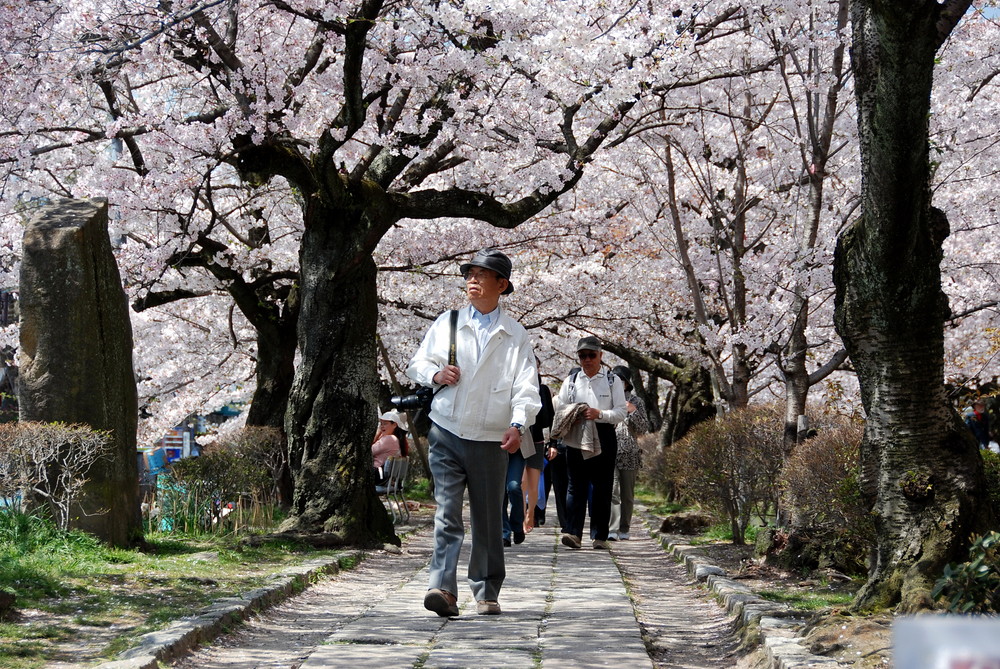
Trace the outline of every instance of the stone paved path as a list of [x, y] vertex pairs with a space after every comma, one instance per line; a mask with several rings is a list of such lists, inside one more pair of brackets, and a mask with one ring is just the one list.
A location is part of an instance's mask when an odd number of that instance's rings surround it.
[[460, 617], [445, 620], [423, 609], [431, 540], [429, 527], [411, 534], [401, 554], [374, 552], [355, 569], [327, 578], [230, 634], [170, 665], [176, 667], [207, 669], [219, 667], [288, 667], [310, 669], [329, 667], [412, 667], [424, 669], [451, 667], [549, 669], [589, 667], [736, 667], [735, 645], [726, 615], [719, 606], [691, 584], [683, 567], [676, 562], [640, 527], [629, 542], [615, 542], [611, 552], [588, 548], [575, 551], [561, 545], [555, 527], [540, 527], [507, 552], [507, 577], [501, 596], [503, 616], [477, 616], [471, 594], [460, 577]]

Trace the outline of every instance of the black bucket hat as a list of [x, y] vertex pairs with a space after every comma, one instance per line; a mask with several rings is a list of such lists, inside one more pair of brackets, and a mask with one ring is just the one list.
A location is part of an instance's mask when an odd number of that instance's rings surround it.
[[633, 389], [631, 369], [625, 366], [619, 365], [613, 367], [611, 371], [624, 381], [626, 391], [630, 391]]
[[466, 276], [471, 267], [476, 266], [491, 270], [508, 281], [508, 286], [501, 294], [506, 295], [512, 293], [514, 289], [513, 285], [510, 279], [512, 264], [509, 258], [503, 253], [497, 249], [493, 248], [489, 248], [478, 251], [472, 260], [460, 266], [460, 272], [463, 277]]

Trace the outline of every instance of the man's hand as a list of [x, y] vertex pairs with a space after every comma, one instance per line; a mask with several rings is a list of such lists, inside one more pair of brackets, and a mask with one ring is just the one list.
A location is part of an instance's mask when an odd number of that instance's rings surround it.
[[436, 373], [432, 378], [433, 382], [440, 385], [454, 385], [459, 381], [460, 375], [460, 371], [459, 367], [452, 365], [446, 365], [443, 369]]
[[521, 440], [521, 435], [517, 428], [511, 426], [504, 433], [501, 443], [501, 449], [511, 454], [520, 448]]
[[584, 418], [588, 420], [597, 420], [600, 416], [600, 410], [592, 407], [588, 407], [584, 413]]

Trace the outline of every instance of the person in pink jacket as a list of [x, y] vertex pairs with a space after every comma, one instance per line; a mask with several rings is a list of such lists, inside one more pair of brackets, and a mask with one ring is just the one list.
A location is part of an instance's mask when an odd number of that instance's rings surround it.
[[408, 444], [405, 428], [405, 417], [397, 411], [389, 411], [382, 414], [379, 418], [379, 426], [375, 434], [371, 448], [376, 481], [376, 485], [384, 485], [387, 478], [383, 473], [383, 465], [388, 458], [394, 456], [401, 456], [406, 457], [408, 453]]

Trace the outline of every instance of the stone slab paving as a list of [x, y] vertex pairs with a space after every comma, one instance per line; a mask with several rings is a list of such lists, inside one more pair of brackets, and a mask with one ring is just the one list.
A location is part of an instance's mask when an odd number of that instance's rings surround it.
[[[356, 568], [321, 578], [303, 592], [267, 609], [236, 629], [178, 657], [153, 647], [132, 649], [129, 657], [105, 666], [120, 669], [143, 669], [166, 665], [193, 669], [282, 667], [316, 669], [329, 667], [498, 668], [554, 669], [592, 667], [672, 669], [740, 666], [739, 634], [748, 610], [734, 603], [739, 591], [726, 596], [721, 575], [708, 576], [709, 588], [695, 587], [697, 565], [641, 526], [633, 527], [631, 541], [613, 543], [611, 551], [562, 547], [555, 527], [538, 527], [523, 544], [507, 549], [507, 578], [500, 599], [504, 612], [502, 616], [478, 616], [468, 588], [460, 577], [459, 617], [443, 619], [422, 608], [432, 539], [429, 527], [412, 528], [402, 550], [369, 552]], [[785, 629], [780, 636], [787, 649], [768, 649], [769, 660], [774, 667], [822, 666], [796, 645], [795, 631]], [[464, 546], [460, 575], [467, 563]]]
[[[441, 619], [423, 609], [422, 601], [427, 585], [427, 567], [420, 569], [384, 601], [330, 635], [301, 665], [305, 669], [345, 666], [367, 667], [418, 666], [427, 669], [453, 667], [499, 668], [652, 666], [624, 584], [609, 552], [590, 549], [575, 551], [562, 546], [554, 529], [538, 528], [522, 543], [507, 550], [507, 576], [500, 599], [504, 612], [502, 616], [480, 616], [475, 613], [475, 601], [460, 579], [460, 617]], [[467, 564], [466, 544], [459, 564]], [[362, 645], [368, 652], [357, 652]]]

